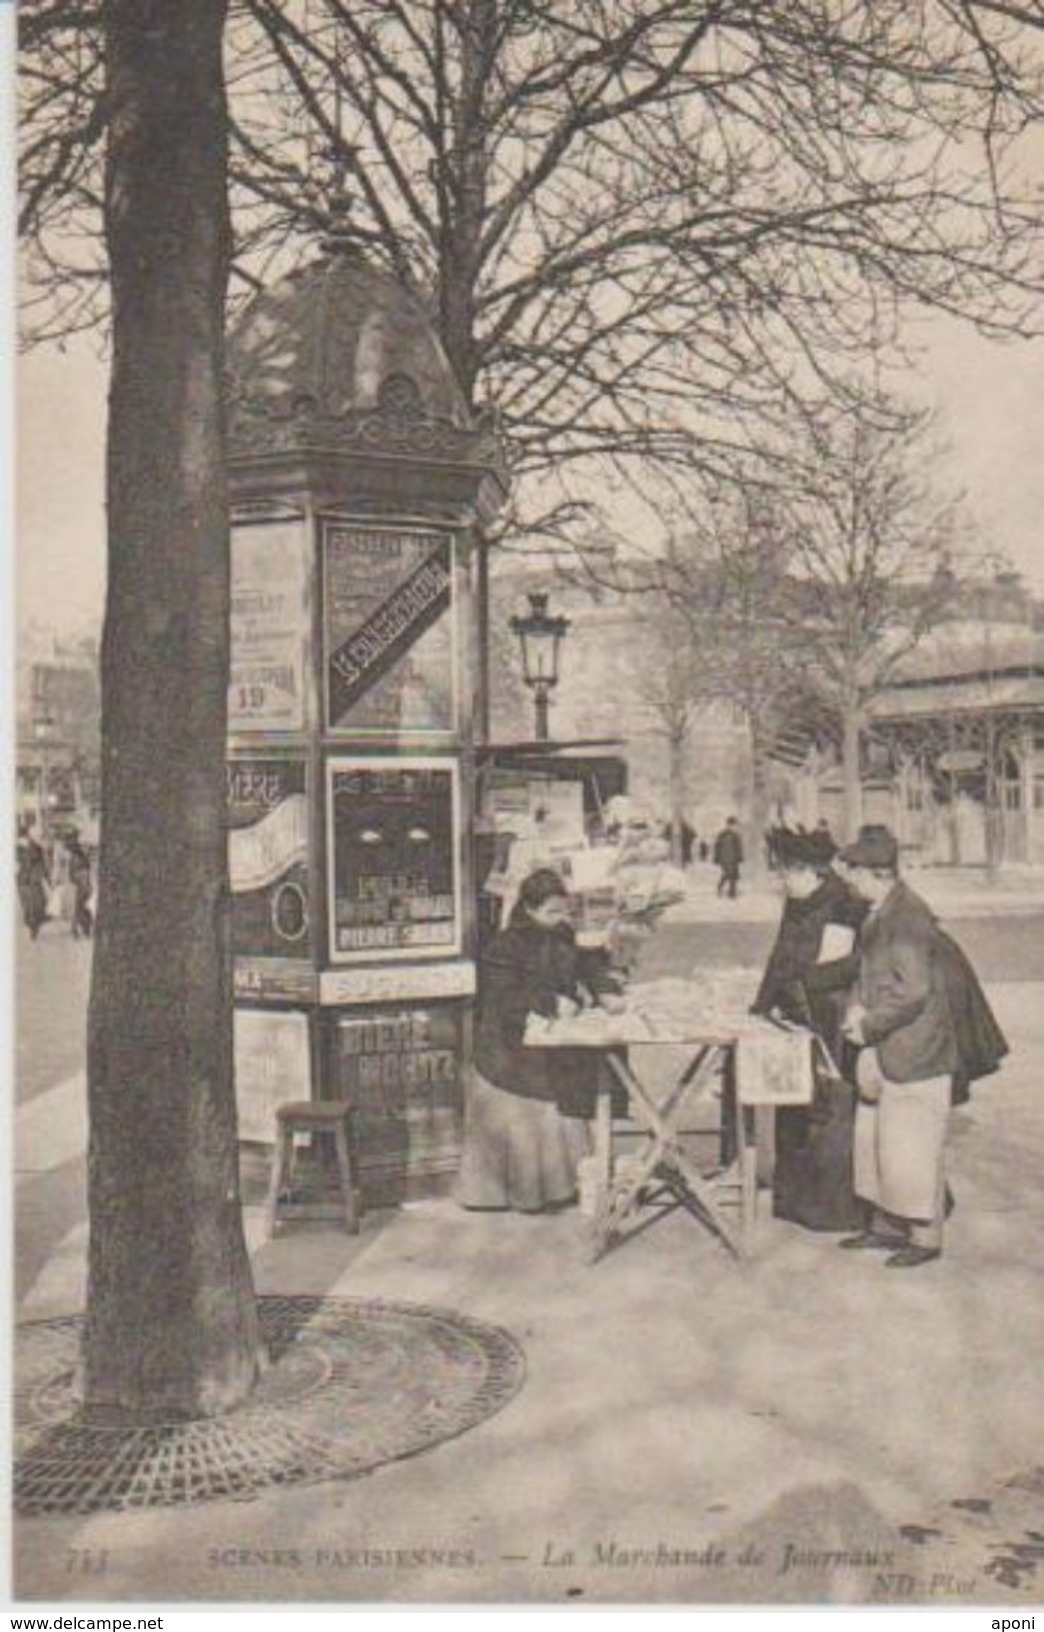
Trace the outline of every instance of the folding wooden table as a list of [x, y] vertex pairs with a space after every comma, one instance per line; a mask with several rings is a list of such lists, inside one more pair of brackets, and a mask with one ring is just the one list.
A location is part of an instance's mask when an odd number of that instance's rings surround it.
[[[742, 1056], [743, 1040], [766, 1042], [766, 1021], [756, 1020], [719, 1027], [698, 1023], [653, 1033], [638, 1021], [631, 1030], [623, 1016], [612, 1025], [613, 1041], [586, 1037], [574, 1023], [550, 1022], [541, 1036], [526, 1036], [535, 1047], [598, 1047], [608, 1066], [599, 1086], [595, 1121], [594, 1168], [593, 1260], [597, 1261], [615, 1242], [623, 1240], [654, 1185], [667, 1192], [716, 1235], [734, 1256], [742, 1259], [750, 1250], [756, 1217], [757, 1139], [753, 1108], [760, 1103], [808, 1103], [812, 1090], [811, 1033], [791, 1027], [779, 1034], [786, 1059], [786, 1082], [761, 1069], [740, 1070], [741, 1059], [757, 1061], [758, 1051]], [[734, 1106], [735, 1156], [724, 1169], [702, 1173], [683, 1143], [685, 1124], [697, 1103], [706, 1103], [717, 1090], [724, 1108]], [[663, 1098], [655, 1098], [631, 1066], [627, 1046], [685, 1049], [686, 1061]], [[612, 1112], [613, 1091], [624, 1088], [640, 1146], [627, 1167], [614, 1163]]]

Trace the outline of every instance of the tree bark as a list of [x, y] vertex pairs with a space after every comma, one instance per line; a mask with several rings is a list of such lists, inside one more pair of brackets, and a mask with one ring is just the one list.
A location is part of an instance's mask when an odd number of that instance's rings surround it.
[[761, 722], [759, 709], [751, 706], [747, 711], [751, 758], [751, 804], [750, 825], [751, 829], [747, 851], [748, 870], [754, 874], [764, 872], [766, 867], [765, 834], [773, 824], [773, 814], [770, 807], [769, 774], [768, 760], [771, 743]]
[[685, 767], [686, 729], [683, 724], [679, 729], [672, 730], [668, 737], [669, 755], [669, 788], [671, 839], [671, 861], [678, 866], [682, 866], [682, 824], [686, 819], [685, 800]]
[[104, 17], [109, 123], [105, 203], [113, 305], [113, 348], [107, 452], [109, 575], [102, 652], [102, 822], [98, 927], [89, 1015], [89, 1284], [83, 1360], [84, 1405], [88, 1413], [140, 1421], [216, 1415], [240, 1402], [255, 1382], [259, 1349], [256, 1307], [241, 1222], [234, 1088], [224, 763], [229, 652], [229, 550], [221, 396], [224, 314], [230, 247], [227, 193], [227, 124], [221, 55], [226, 0], [105, 0]]

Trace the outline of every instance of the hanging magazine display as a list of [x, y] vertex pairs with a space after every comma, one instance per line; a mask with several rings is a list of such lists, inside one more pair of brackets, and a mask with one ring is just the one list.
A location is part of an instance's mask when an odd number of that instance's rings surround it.
[[457, 860], [459, 798], [456, 763], [442, 759], [412, 757], [386, 761], [338, 757], [328, 763], [328, 850], [332, 961], [342, 963], [375, 959], [459, 953], [461, 942], [459, 883]]
[[372, 526], [327, 521], [323, 530], [326, 706], [327, 728], [353, 732], [450, 732], [454, 726], [453, 550], [450, 535], [429, 530]]

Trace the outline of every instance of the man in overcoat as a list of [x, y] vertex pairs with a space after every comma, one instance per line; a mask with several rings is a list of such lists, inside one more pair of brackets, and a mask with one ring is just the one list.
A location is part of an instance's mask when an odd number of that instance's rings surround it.
[[730, 898], [736, 898], [742, 862], [744, 857], [742, 840], [737, 819], [733, 816], [728, 818], [726, 825], [719, 833], [714, 844], [713, 859], [720, 872], [717, 888], [717, 895], [725, 894]]
[[942, 959], [937, 955], [939, 930], [929, 906], [898, 876], [898, 845], [885, 826], [865, 826], [854, 843], [839, 852], [850, 886], [869, 903], [869, 914], [859, 934], [859, 977], [844, 1028], [851, 1041], [860, 1046], [857, 1075], [860, 1097], [855, 1120], [853, 1160], [855, 1192], [874, 1209], [867, 1230], [841, 1242], [843, 1248], [892, 1247], [888, 1267], [913, 1268], [937, 1259], [942, 1253], [946, 1190], [944, 1157], [954, 1076], [960, 1061]]

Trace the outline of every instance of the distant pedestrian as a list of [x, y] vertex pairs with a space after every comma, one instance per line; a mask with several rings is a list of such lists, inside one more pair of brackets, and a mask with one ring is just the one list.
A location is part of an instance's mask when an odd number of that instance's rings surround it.
[[77, 830], [72, 830], [65, 842], [67, 856], [68, 878], [73, 890], [72, 931], [73, 938], [91, 938], [93, 927], [93, 916], [89, 906], [92, 890], [92, 873], [90, 859], [80, 840]]
[[682, 818], [679, 831], [680, 856], [682, 868], [687, 868], [691, 865], [697, 836], [696, 832], [687, 819]]
[[724, 894], [732, 899], [736, 898], [744, 853], [738, 822], [735, 817], [729, 817], [725, 827], [718, 834], [714, 844], [713, 859], [720, 872], [717, 888], [718, 897]]
[[48, 916], [47, 908], [50, 885], [50, 875], [45, 852], [33, 835], [27, 823], [19, 829], [16, 847], [16, 882], [24, 923], [35, 941]]

